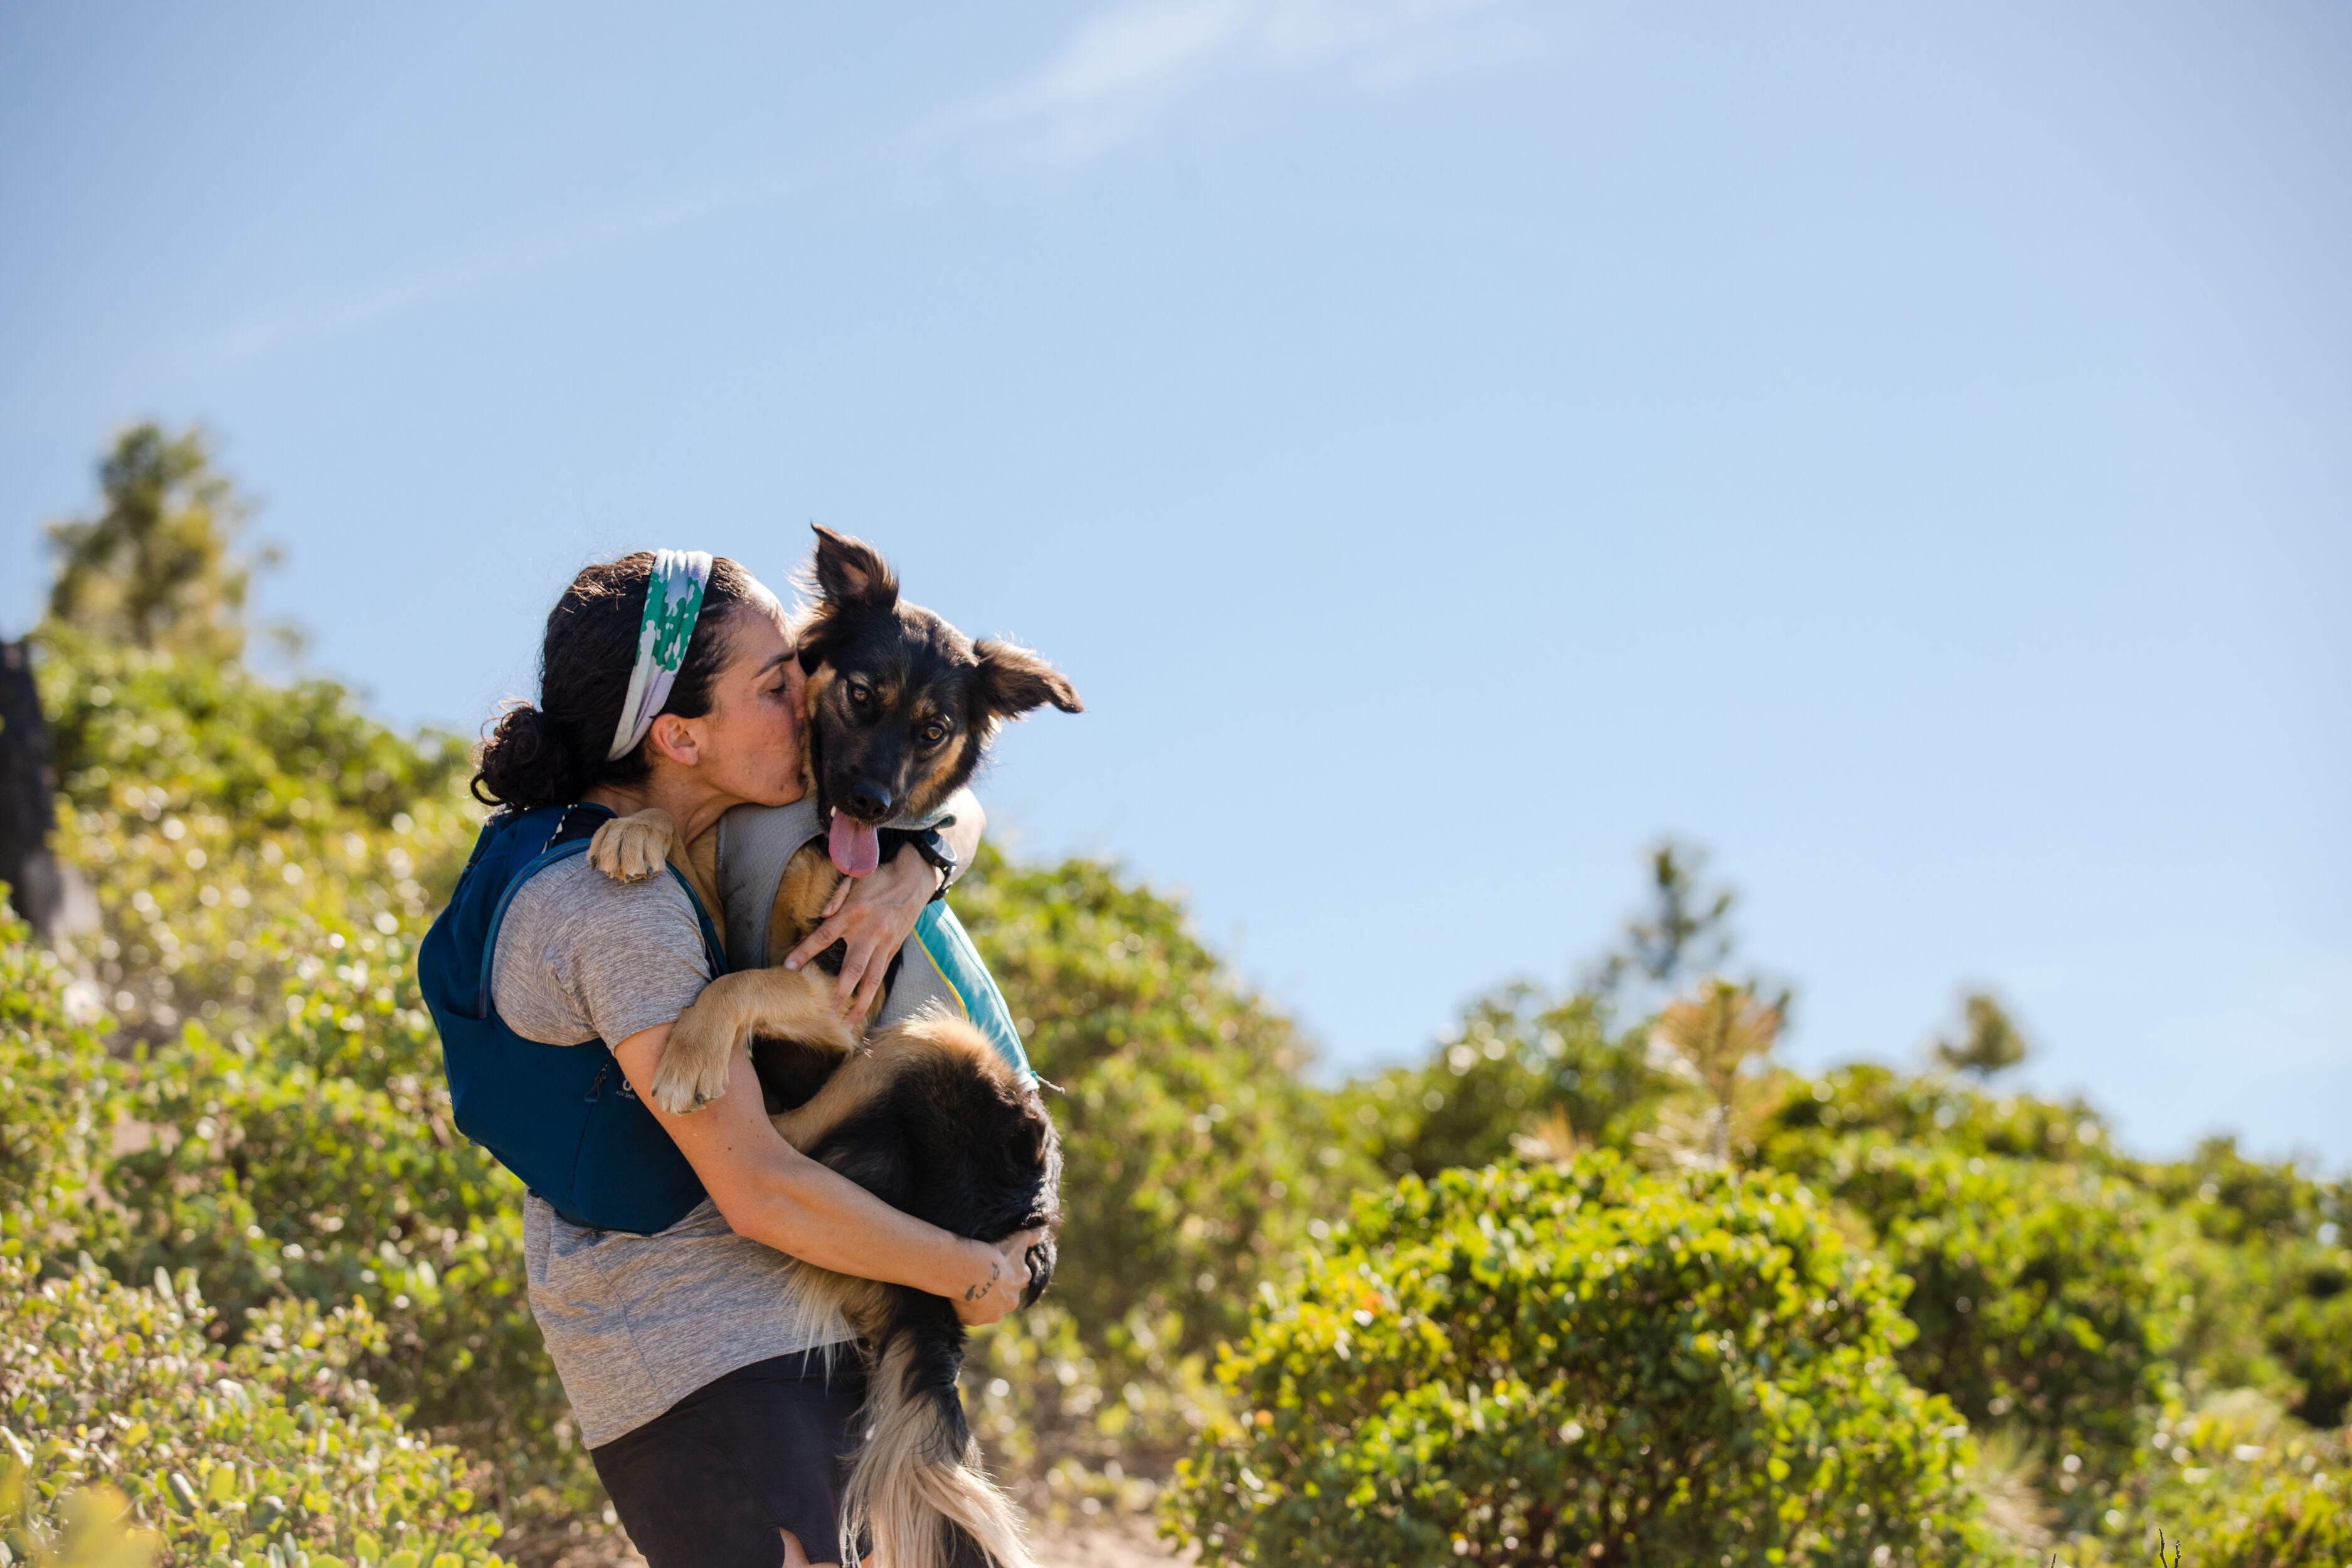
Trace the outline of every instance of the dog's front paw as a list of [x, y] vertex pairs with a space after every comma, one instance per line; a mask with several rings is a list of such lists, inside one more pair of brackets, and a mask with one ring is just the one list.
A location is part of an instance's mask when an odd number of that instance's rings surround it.
[[656, 807], [632, 815], [614, 818], [600, 826], [592, 838], [587, 853], [593, 867], [609, 878], [627, 884], [641, 881], [662, 869], [676, 835], [674, 820]]
[[674, 1026], [651, 1083], [652, 1097], [661, 1109], [674, 1115], [686, 1115], [726, 1094], [732, 1060], [740, 1043], [731, 1017], [722, 1020], [709, 1016], [723, 1009], [707, 1010], [703, 1018], [697, 1018], [698, 1007], [689, 1007]]

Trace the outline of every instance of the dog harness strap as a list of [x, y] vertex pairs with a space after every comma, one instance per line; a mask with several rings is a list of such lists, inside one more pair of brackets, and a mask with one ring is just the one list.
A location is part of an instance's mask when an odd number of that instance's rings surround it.
[[904, 964], [891, 1001], [899, 1002], [897, 991], [923, 987], [935, 978], [954, 1010], [978, 1029], [1024, 1081], [1035, 1078], [1010, 1009], [966, 931], [946, 902], [935, 900], [927, 907], [907, 945], [919, 948], [927, 964]]

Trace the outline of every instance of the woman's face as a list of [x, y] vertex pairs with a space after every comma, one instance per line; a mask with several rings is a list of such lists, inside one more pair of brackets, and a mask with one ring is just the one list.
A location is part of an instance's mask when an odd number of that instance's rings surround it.
[[804, 682], [780, 605], [772, 597], [734, 606], [726, 630], [731, 651], [713, 684], [710, 711], [691, 722], [698, 731], [695, 774], [698, 784], [738, 801], [774, 806], [796, 801], [803, 792], [800, 719]]

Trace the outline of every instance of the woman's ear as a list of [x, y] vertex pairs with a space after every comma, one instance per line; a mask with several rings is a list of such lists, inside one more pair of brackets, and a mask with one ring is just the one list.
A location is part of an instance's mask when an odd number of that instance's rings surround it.
[[698, 763], [699, 727], [695, 721], [673, 713], [663, 713], [655, 718], [647, 734], [656, 753], [689, 768]]

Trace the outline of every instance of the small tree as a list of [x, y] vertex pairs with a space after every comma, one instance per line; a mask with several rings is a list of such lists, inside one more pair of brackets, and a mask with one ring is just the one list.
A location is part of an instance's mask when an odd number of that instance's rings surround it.
[[1625, 921], [1619, 944], [1601, 959], [1591, 971], [1591, 984], [1601, 993], [1614, 994], [1639, 984], [1670, 991], [1687, 978], [1717, 968], [1728, 959], [1736, 943], [1728, 923], [1738, 896], [1728, 885], [1702, 883], [1708, 857], [1704, 847], [1668, 838], [1648, 851], [1650, 909]]
[[1658, 1017], [1654, 1037], [1687, 1071], [1712, 1101], [1705, 1129], [1706, 1157], [1715, 1165], [1729, 1165], [1733, 1154], [1732, 1133], [1747, 1065], [1769, 1054], [1780, 1029], [1784, 1005], [1759, 1001], [1752, 987], [1714, 978], [1696, 995], [1671, 1003]]
[[47, 532], [58, 564], [48, 607], [52, 619], [121, 644], [220, 661], [235, 660], [243, 651], [249, 571], [235, 553], [235, 533], [252, 508], [214, 468], [208, 439], [200, 428], [169, 436], [153, 423], [143, 423], [121, 433], [98, 468], [103, 505], [97, 516], [52, 524]]
[[1998, 999], [1989, 992], [1978, 991], [1968, 994], [1963, 1000], [1964, 1026], [1958, 1038], [1937, 1042], [1933, 1050], [1937, 1059], [1949, 1069], [1974, 1073], [1981, 1081], [2023, 1061], [2030, 1047]]

